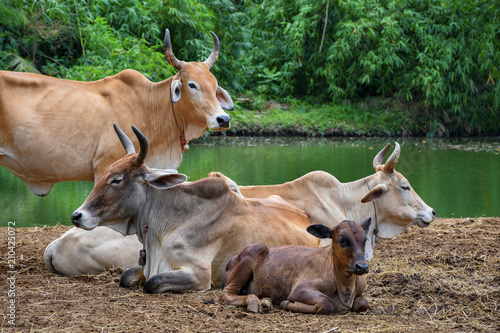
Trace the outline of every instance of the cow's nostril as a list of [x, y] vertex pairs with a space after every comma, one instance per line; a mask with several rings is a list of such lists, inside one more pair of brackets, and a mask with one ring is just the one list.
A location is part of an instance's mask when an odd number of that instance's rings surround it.
[[218, 116], [216, 119], [218, 123], [219, 127], [224, 128], [225, 128], [229, 127], [230, 119], [230, 117], [226, 115], [222, 116]]
[[369, 268], [368, 265], [369, 264], [363, 264], [357, 263], [356, 266], [356, 272], [357, 274], [361, 274], [368, 273]]
[[433, 217], [437, 216], [436, 215], [435, 211], [433, 209], [432, 212]]
[[78, 221], [82, 218], [82, 214], [80, 212], [76, 211], [73, 214], [71, 219], [74, 224], [80, 222]]

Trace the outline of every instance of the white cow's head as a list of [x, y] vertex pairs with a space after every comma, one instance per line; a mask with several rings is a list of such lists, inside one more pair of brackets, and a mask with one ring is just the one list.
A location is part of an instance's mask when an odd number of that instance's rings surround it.
[[399, 234], [412, 224], [417, 224], [421, 227], [427, 227], [435, 219], [435, 211], [424, 202], [414, 190], [407, 179], [400, 173], [394, 170], [400, 155], [400, 146], [396, 141], [394, 151], [387, 160], [385, 164], [381, 164], [391, 145], [387, 144], [374, 158], [373, 163], [376, 173], [371, 177], [366, 178], [369, 191], [360, 201], [364, 203], [368, 203], [373, 201], [376, 211], [376, 224], [378, 228], [378, 236], [382, 238], [391, 238]]

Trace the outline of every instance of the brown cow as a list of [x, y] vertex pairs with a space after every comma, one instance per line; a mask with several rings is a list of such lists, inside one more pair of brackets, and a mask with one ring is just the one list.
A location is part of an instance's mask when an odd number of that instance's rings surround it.
[[[364, 274], [368, 272], [368, 265], [364, 257], [364, 245], [371, 218], [367, 218], [359, 224], [349, 220], [344, 221], [332, 229], [320, 224], [311, 225], [306, 229], [316, 237], [333, 239], [331, 246], [320, 248], [297, 246], [281, 246], [269, 248], [261, 244], [252, 244], [241, 253], [230, 260], [223, 275], [224, 290], [216, 297], [215, 302], [238, 306], [247, 306], [247, 310], [254, 312], [261, 312], [261, 298], [271, 298], [273, 303], [280, 304], [280, 308], [294, 312], [328, 314], [348, 310], [362, 312], [368, 310], [368, 300], [362, 295], [367, 283]], [[270, 306], [267, 299], [263, 304]]]
[[201, 290], [220, 285], [222, 272], [230, 258], [239, 253], [249, 244], [257, 242], [272, 246], [286, 244], [317, 246], [320, 241], [306, 232], [310, 222], [306, 213], [290, 205], [263, 199], [245, 199], [235, 194], [220, 177], [211, 177], [185, 184], [186, 176], [179, 174], [174, 170], [152, 170], [144, 163], [148, 149], [148, 141], [140, 131], [133, 127], [142, 148], [137, 155], [132, 144], [125, 134], [116, 127], [115, 128], [128, 154], [112, 164], [100, 178], [84, 203], [71, 215], [74, 226], [89, 230], [102, 226], [107, 226], [125, 235], [136, 234], [145, 247], [147, 258], [144, 266], [135, 266], [125, 271], [121, 279], [121, 286], [129, 286], [145, 281], [144, 290], [149, 293], [159, 293], [167, 291]]
[[[391, 238], [403, 232], [411, 225], [416, 224], [420, 227], [427, 227], [435, 218], [435, 211], [423, 201], [410, 185], [409, 181], [395, 169], [401, 150], [400, 145], [396, 142], [394, 151], [383, 165], [382, 162], [390, 147], [389, 143], [374, 157], [373, 164], [375, 174], [347, 183], [342, 183], [329, 173], [321, 171], [311, 172], [297, 179], [283, 184], [260, 186], [239, 186], [242, 196], [249, 198], [265, 198], [274, 194], [309, 214], [313, 224], [321, 224], [332, 227], [344, 220], [353, 220], [358, 221], [370, 216], [375, 217], [368, 234], [368, 240], [366, 244], [365, 254], [368, 261], [373, 257], [373, 250], [377, 237], [384, 238]], [[320, 246], [329, 245], [329, 240], [322, 240]]]
[[137, 71], [127, 69], [113, 76], [93, 82], [80, 82], [49, 77], [36, 74], [0, 71], [0, 163], [27, 184], [34, 194], [42, 196], [48, 194], [54, 183], [66, 181], [96, 181], [104, 172], [110, 164], [122, 156], [122, 149], [115, 139], [111, 124], [115, 123], [128, 128], [133, 122], [145, 130], [154, 153], [149, 155], [147, 161], [150, 167], [176, 169], [181, 164], [183, 148], [186, 142], [199, 137], [208, 129], [223, 130], [230, 127], [230, 118], [222, 109], [230, 110], [234, 108], [231, 98], [225, 90], [218, 85], [216, 79], [210, 71], [218, 56], [220, 49], [218, 37], [213, 33], [214, 47], [211, 55], [203, 62], [186, 62], [176, 59], [171, 48], [169, 31], [167, 29], [164, 41], [166, 59], [179, 73], [162, 82], [153, 83]]

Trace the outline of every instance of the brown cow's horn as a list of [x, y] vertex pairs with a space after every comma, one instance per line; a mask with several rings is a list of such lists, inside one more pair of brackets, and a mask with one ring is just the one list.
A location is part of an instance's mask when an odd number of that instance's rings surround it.
[[383, 164], [383, 159], [384, 159], [387, 153], [390, 148], [390, 144], [388, 143], [375, 157], [373, 161], [373, 166], [376, 171], [377, 169], [377, 167]]
[[136, 163], [138, 164], [142, 164], [146, 158], [148, 153], [148, 148], [149, 146], [148, 141], [143, 133], [133, 125], [132, 124], [132, 128], [137, 137], [139, 141], [140, 147], [140, 151], [137, 157], [136, 158]]
[[396, 141], [395, 144], [395, 148], [393, 152], [388, 159], [384, 166], [383, 171], [390, 174], [391, 173], [393, 173], [396, 165], [398, 161], [400, 153], [400, 147], [398, 143]]
[[124, 148], [125, 148], [126, 154], [134, 153], [136, 152], [133, 144], [126, 134], [115, 124], [113, 124], [114, 129], [118, 136]]
[[164, 52], [166, 59], [173, 67], [179, 71], [183, 68], [184, 62], [177, 59], [174, 54], [172, 50], [171, 45], [170, 34], [168, 29], [166, 29], [166, 31], [164, 39]]
[[204, 62], [205, 63], [208, 65], [209, 69], [211, 69], [215, 63], [219, 55], [220, 51], [220, 45], [219, 40], [215, 33], [213, 32], [209, 32], [212, 34], [214, 42], [213, 50], [211, 54]]

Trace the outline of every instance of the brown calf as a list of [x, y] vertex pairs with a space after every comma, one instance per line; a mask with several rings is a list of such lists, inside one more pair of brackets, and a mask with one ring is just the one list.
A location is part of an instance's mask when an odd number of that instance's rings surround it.
[[[368, 300], [362, 295], [367, 283], [364, 274], [368, 272], [368, 265], [364, 257], [364, 247], [366, 239], [366, 233], [370, 226], [371, 217], [364, 220], [359, 224], [350, 220], [344, 221], [332, 229], [320, 224], [309, 226], [306, 231], [319, 238], [332, 238], [332, 245], [321, 248], [298, 246], [287, 246], [267, 247], [261, 244], [253, 244], [245, 248], [240, 254], [229, 261], [223, 274], [224, 289], [215, 299], [215, 303], [220, 303], [238, 306], [247, 306], [247, 310], [253, 312], [262, 312], [261, 298], [269, 298], [281, 308], [294, 312], [328, 314], [348, 310], [362, 312], [368, 310]], [[269, 305], [269, 299], [262, 299], [263, 305]]]

